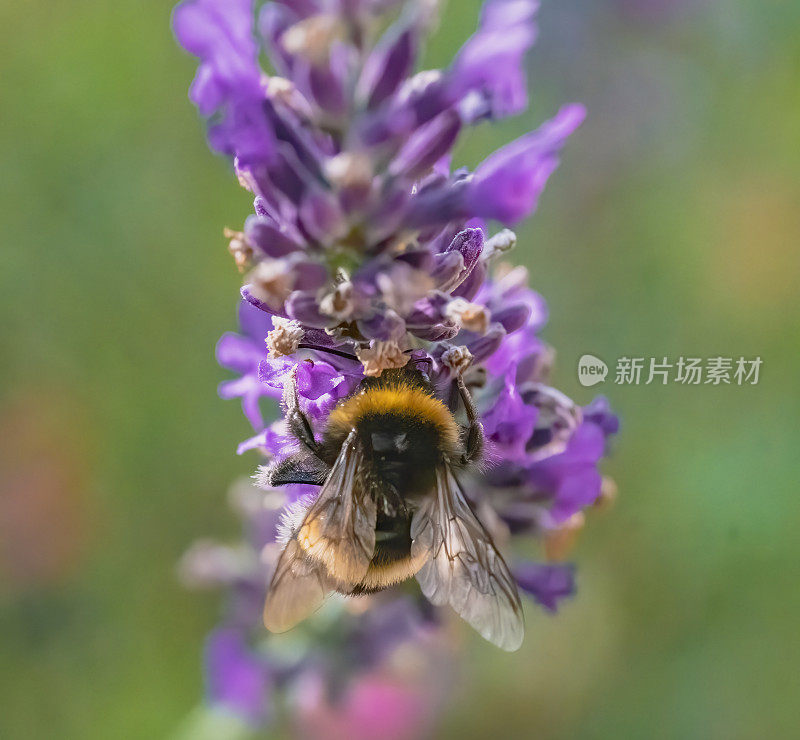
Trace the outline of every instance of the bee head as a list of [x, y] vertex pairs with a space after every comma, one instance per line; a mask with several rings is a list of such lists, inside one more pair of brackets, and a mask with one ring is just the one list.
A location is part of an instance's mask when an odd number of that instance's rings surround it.
[[433, 472], [442, 454], [438, 431], [434, 427], [403, 415], [383, 414], [384, 415], [363, 418], [359, 426], [359, 436], [366, 460], [378, 480], [393, 487], [400, 494], [422, 493], [421, 489], [433, 484]]
[[404, 431], [372, 431], [370, 437], [372, 451], [378, 456], [400, 456], [408, 451], [410, 444], [408, 433]]

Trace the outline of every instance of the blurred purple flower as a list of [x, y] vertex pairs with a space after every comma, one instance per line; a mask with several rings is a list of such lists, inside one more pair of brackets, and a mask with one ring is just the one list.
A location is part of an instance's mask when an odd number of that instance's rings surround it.
[[207, 639], [205, 655], [208, 699], [212, 705], [221, 706], [241, 716], [254, 724], [260, 724], [268, 718], [268, 695], [271, 678], [265, 664], [254, 656], [246, 644], [242, 635], [236, 629], [220, 628], [212, 633]]
[[537, 603], [550, 612], [556, 612], [561, 599], [574, 595], [575, 588], [574, 577], [574, 566], [570, 564], [546, 564], [529, 562], [519, 565], [515, 570], [515, 575], [520, 588], [533, 597]]
[[322, 737], [328, 740], [411, 740], [428, 736], [436, 701], [418, 685], [376, 672], [370, 672], [358, 677], [336, 701], [328, 696], [323, 682], [316, 676], [304, 682], [297, 693], [298, 701], [294, 722], [299, 737], [314, 740]]

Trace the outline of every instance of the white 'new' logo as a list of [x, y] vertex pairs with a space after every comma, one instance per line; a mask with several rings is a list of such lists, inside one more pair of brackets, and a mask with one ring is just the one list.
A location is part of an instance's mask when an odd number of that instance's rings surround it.
[[581, 384], [586, 387], [592, 386], [604, 381], [608, 372], [608, 367], [602, 360], [590, 354], [585, 354], [580, 357], [578, 364], [578, 379]]

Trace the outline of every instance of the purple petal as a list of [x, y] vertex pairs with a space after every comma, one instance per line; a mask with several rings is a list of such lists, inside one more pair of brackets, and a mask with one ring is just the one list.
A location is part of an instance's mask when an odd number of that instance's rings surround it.
[[318, 262], [305, 259], [296, 259], [292, 261], [292, 271], [294, 279], [294, 288], [297, 290], [310, 291], [315, 291], [325, 285], [329, 280], [329, 276], [327, 268]]
[[430, 326], [431, 324], [441, 322], [445, 317], [444, 311], [450, 299], [443, 293], [437, 292], [419, 301], [415, 304], [413, 310], [406, 316], [406, 323], [410, 326]]
[[596, 465], [603, 455], [605, 447], [604, 434], [596, 424], [583, 422], [571, 436], [564, 451], [533, 463], [528, 470], [529, 481], [538, 491], [545, 492], [552, 497], [551, 515], [556, 523], [562, 522], [584, 507], [592, 504], [600, 494], [601, 478]]
[[259, 449], [264, 451], [272, 457], [280, 458], [296, 448], [298, 443], [295, 437], [287, 433], [283, 422], [276, 422], [264, 428], [261, 432], [239, 444], [237, 448], [237, 456], [253, 449]]
[[242, 373], [252, 370], [265, 355], [261, 345], [249, 338], [233, 333], [226, 333], [219, 340], [216, 347], [216, 358], [218, 363], [226, 368]]
[[250, 303], [246, 300], [241, 300], [238, 307], [238, 323], [243, 333], [260, 344], [265, 339], [267, 335], [273, 328], [271, 313], [266, 313]]
[[488, 402], [488, 411], [481, 416], [486, 436], [493, 448], [507, 461], [526, 460], [526, 445], [535, 427], [538, 416], [538, 409], [525, 403], [514, 386], [513, 377], [515, 373], [511, 371], [499, 395]]
[[545, 379], [538, 374], [546, 357], [546, 345], [537, 337], [535, 328], [528, 326], [506, 336], [497, 350], [486, 362], [487, 369], [493, 376], [504, 376], [512, 366], [516, 369], [515, 381], [518, 386], [530, 381], [539, 382]]
[[472, 91], [479, 96], [477, 100], [469, 101], [468, 107], [462, 109], [469, 121], [486, 115], [496, 117], [511, 115], [520, 112], [527, 104], [524, 56], [535, 40], [536, 32], [533, 17], [538, 7], [536, 0], [492, 0], [484, 5], [478, 30], [460, 50], [448, 75], [448, 89], [453, 98], [460, 99]]
[[284, 142], [278, 142], [276, 149], [276, 154], [273, 158], [268, 168], [270, 181], [295, 206], [300, 203], [305, 193], [317, 185], [317, 177], [308, 167], [298, 155], [296, 150], [291, 144]]
[[433, 269], [434, 258], [427, 249], [409, 249], [396, 256], [397, 260], [407, 264], [414, 269], [429, 272]]
[[337, 116], [345, 112], [347, 105], [342, 77], [338, 72], [338, 67], [325, 68], [317, 65], [309, 64], [303, 60], [296, 60], [293, 70], [293, 77], [302, 92], [321, 109], [332, 115]]
[[528, 287], [528, 272], [524, 267], [518, 266], [499, 279], [485, 282], [476, 296], [476, 302], [483, 303], [491, 310], [493, 318], [503, 324], [509, 333], [526, 326], [537, 332], [545, 325], [548, 315], [546, 303], [540, 295]]
[[255, 308], [269, 315], [278, 315], [285, 316], [285, 313], [278, 313], [274, 311], [265, 303], [259, 299], [252, 293], [247, 285], [245, 285], [240, 289], [240, 293], [243, 299], [249, 304]]
[[583, 417], [585, 421], [599, 426], [607, 437], [614, 434], [618, 433], [620, 425], [619, 418], [611, 410], [608, 400], [603, 396], [598, 396], [588, 405], [583, 410]]
[[261, 87], [261, 71], [258, 64], [258, 50], [253, 37], [253, 0], [186, 0], [177, 6], [173, 14], [173, 29], [178, 40], [185, 49], [200, 59], [200, 65], [190, 90], [190, 97], [206, 118], [218, 113], [218, 117], [209, 128], [209, 141], [214, 149], [230, 156], [237, 156], [243, 163], [262, 162], [269, 160], [274, 150], [273, 132], [265, 116], [263, 107], [264, 97]]
[[325, 418], [339, 400], [350, 394], [363, 378], [362, 366], [353, 362], [348, 370], [325, 361], [299, 361], [289, 358], [281, 358], [276, 360], [264, 360], [259, 364], [258, 376], [261, 383], [277, 391], [282, 391], [291, 371], [296, 368], [298, 392], [303, 410], [314, 419]]
[[315, 178], [319, 178], [322, 173], [322, 163], [323, 153], [318, 146], [317, 141], [304, 125], [305, 121], [300, 118], [296, 112], [286, 105], [269, 99], [264, 102], [264, 109], [274, 131], [277, 139], [288, 144], [305, 169]]
[[288, 377], [292, 369], [298, 363], [287, 357], [283, 357], [275, 359], [264, 359], [259, 363], [258, 372], [258, 378], [260, 383], [276, 391], [281, 392]]
[[491, 155], [477, 168], [466, 189], [463, 206], [466, 213], [500, 221], [506, 224], [516, 223], [533, 211], [547, 180], [558, 164], [558, 153], [567, 138], [581, 123], [585, 115], [585, 109], [579, 105], [571, 105], [561, 109], [555, 118], [542, 125], [539, 129], [520, 138]]
[[421, 339], [432, 342], [436, 342], [447, 341], [454, 338], [460, 331], [459, 327], [455, 322], [449, 321], [437, 323], [429, 327], [416, 327], [410, 330], [412, 334]]

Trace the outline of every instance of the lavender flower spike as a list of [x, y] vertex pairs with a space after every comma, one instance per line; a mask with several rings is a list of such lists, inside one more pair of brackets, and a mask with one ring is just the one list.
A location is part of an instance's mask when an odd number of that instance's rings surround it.
[[[600, 462], [619, 423], [603, 399], [582, 408], [549, 384], [554, 352], [539, 336], [548, 318], [544, 299], [528, 287], [526, 271], [505, 262], [518, 239], [508, 228], [533, 213], [565, 143], [585, 117], [582, 105], [566, 105], [550, 120], [488, 156], [472, 171], [450, 168], [454, 147], [469, 126], [522, 112], [527, 104], [525, 56], [536, 39], [536, 0], [486, 0], [476, 32], [443, 70], [418, 69], [418, 51], [432, 26], [431, 3], [413, 0], [280, 0], [183, 0], [172, 15], [178, 43], [200, 60], [189, 94], [207, 124], [210, 147], [230, 158], [240, 183], [253, 194], [254, 213], [227, 234], [236, 266], [244, 275], [239, 312], [240, 333], [223, 335], [216, 350], [219, 362], [237, 375], [219, 388], [223, 398], [238, 397], [254, 433], [239, 446], [239, 453], [257, 451], [265, 464], [254, 485], [237, 484], [231, 497], [243, 523], [243, 542], [233, 548], [205, 544], [192, 550], [181, 570], [187, 583], [227, 586], [227, 615], [207, 643], [208, 701], [257, 725], [288, 715], [296, 732], [358, 738], [361, 728], [383, 737], [403, 719], [403, 738], [429, 734], [453, 660], [441, 611], [413, 590], [388, 589], [358, 601], [332, 600], [292, 634], [292, 651], [261, 628], [261, 607], [281, 546], [281, 520], [300, 516], [319, 493], [319, 476], [312, 470], [275, 489], [273, 471], [296, 452], [297, 413], [307, 418], [306, 442], [321, 439], [331, 413], [368, 378], [413, 363], [445, 404], [458, 396], [460, 380], [468, 388], [485, 437], [484, 464], [457, 471], [460, 490], [496, 544], [506, 552], [520, 538], [541, 542], [541, 562], [509, 563], [521, 590], [550, 613], [574, 590], [574, 565], [545, 561], [566, 556], [588, 508], [601, 497]], [[424, 665], [427, 682], [408, 672], [412, 664]], [[417, 654], [417, 663], [393, 659], [399, 652]], [[275, 417], [276, 401], [294, 418]]]

